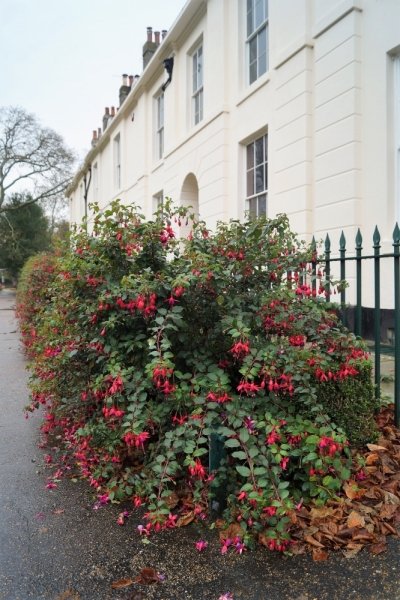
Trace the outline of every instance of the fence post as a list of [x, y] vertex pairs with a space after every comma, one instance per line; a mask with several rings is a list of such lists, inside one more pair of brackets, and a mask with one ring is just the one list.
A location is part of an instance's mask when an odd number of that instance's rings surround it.
[[400, 230], [397, 222], [393, 232], [394, 262], [394, 287], [395, 337], [395, 370], [394, 393], [395, 415], [395, 425], [398, 429], [400, 426], [400, 277], [399, 273], [400, 253]]
[[326, 257], [325, 270], [325, 278], [327, 283], [326, 290], [326, 302], [330, 302], [330, 262], [331, 244], [329, 236], [329, 234], [326, 235], [325, 244], [325, 253]]
[[362, 251], [362, 236], [359, 228], [356, 237], [356, 258], [357, 256], [356, 265], [356, 292], [357, 296], [356, 315], [356, 335], [361, 337], [362, 333], [362, 283], [361, 279], [362, 275], [362, 261], [361, 257]]
[[[346, 240], [342, 229], [340, 240], [340, 278], [343, 282], [346, 277], [345, 261], [346, 245]], [[346, 326], [346, 305], [345, 307], [346, 300], [346, 289], [344, 286], [341, 290], [341, 308], [342, 312], [341, 319], [343, 326]]]
[[312, 257], [312, 290], [316, 292], [316, 283], [317, 266], [316, 258], [317, 260], [316, 251], [316, 245], [315, 238], [313, 235], [311, 243]]
[[378, 400], [380, 396], [380, 255], [380, 234], [376, 225], [373, 236], [374, 260], [374, 279], [375, 297], [374, 320], [375, 351], [375, 396]]

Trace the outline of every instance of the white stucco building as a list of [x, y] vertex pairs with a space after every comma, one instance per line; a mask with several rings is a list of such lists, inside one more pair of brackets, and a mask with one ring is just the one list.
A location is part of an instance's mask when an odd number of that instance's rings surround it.
[[[144, 48], [146, 66], [140, 76], [121, 88], [123, 103], [95, 143], [69, 190], [71, 222], [80, 222], [85, 212], [83, 177], [91, 165], [92, 177], [87, 202], [97, 200], [103, 209], [112, 199], [119, 198], [125, 203], [137, 203], [149, 218], [161, 197], [171, 197], [176, 203], [193, 205], [211, 228], [219, 220], [243, 217], [246, 208], [265, 213], [270, 217], [283, 212], [289, 215], [292, 229], [308, 240], [329, 234], [335, 252], [342, 228], [352, 249], [358, 226], [363, 232], [365, 247], [371, 253], [373, 228], [378, 224], [382, 237], [382, 252], [391, 252], [393, 226], [400, 215], [400, 0], [189, 0], [171, 28], [157, 45], [148, 31], [150, 41]], [[168, 76], [162, 61], [173, 57], [172, 80], [163, 92], [162, 87]]]

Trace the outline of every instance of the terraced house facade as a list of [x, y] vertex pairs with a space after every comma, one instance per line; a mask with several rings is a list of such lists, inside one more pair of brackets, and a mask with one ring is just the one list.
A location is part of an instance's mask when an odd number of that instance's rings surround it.
[[332, 247], [336, 249], [342, 228], [348, 240], [354, 240], [358, 227], [370, 237], [377, 223], [382, 235], [382, 252], [391, 247], [391, 236], [396, 219], [400, 221], [400, 0], [189, 0], [169, 31], [161, 34], [148, 30], [148, 39], [143, 48], [144, 69], [140, 77], [125, 77], [120, 92], [120, 108], [104, 115], [102, 131], [94, 132], [93, 146], [69, 190], [71, 221], [80, 223], [85, 212], [85, 192], [91, 167], [92, 177], [86, 203], [96, 200], [103, 208], [114, 198], [139, 205], [149, 218], [163, 198], [170, 197], [178, 204], [192, 205], [212, 229], [218, 220], [242, 219], [246, 210], [272, 216], [284, 212], [289, 215], [292, 228], [303, 238], [318, 237], [330, 232]]

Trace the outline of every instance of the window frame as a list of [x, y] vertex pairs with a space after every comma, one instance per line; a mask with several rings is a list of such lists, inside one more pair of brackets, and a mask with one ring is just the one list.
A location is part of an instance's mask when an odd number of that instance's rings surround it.
[[[268, 215], [268, 132], [267, 132], [254, 139], [245, 146], [245, 184], [246, 196], [245, 201], [246, 209], [250, 215], [258, 216], [262, 214]], [[257, 155], [256, 157], [257, 143], [262, 139], [262, 161], [257, 164]], [[260, 168], [263, 175], [263, 189], [257, 190], [257, 172], [260, 172]], [[260, 211], [259, 200], [265, 195], [265, 213]], [[252, 146], [252, 156], [253, 158], [251, 166], [249, 166], [249, 150]], [[249, 175], [253, 171], [252, 182], [252, 191], [249, 187], [250, 180]], [[256, 211], [252, 210], [251, 206], [256, 200]]]
[[115, 186], [117, 190], [120, 190], [122, 185], [121, 166], [121, 136], [119, 133], [114, 139], [114, 149], [115, 171]]
[[[165, 121], [165, 98], [164, 93], [162, 90], [161, 93], [157, 96], [156, 101], [157, 110], [156, 111], [156, 152], [157, 160], [161, 160], [164, 155], [164, 135], [165, 131], [164, 127]], [[160, 118], [162, 115], [162, 124]]]
[[[257, 81], [261, 76], [268, 72], [269, 68], [269, 0], [244, 0], [244, 10], [245, 16], [244, 20], [246, 57], [246, 77], [247, 85], [251, 85]], [[258, 45], [259, 43], [259, 37], [264, 28], [266, 38], [265, 42], [266, 46], [265, 51], [265, 71], [260, 74], [259, 71], [260, 58]], [[259, 1], [263, 3], [264, 18], [265, 16], [265, 8], [267, 17], [257, 26], [255, 26], [255, 8]], [[253, 24], [254, 28], [250, 34], [248, 34], [248, 16], [250, 11], [248, 11], [248, 1], [252, 2]], [[256, 39], [257, 48], [256, 53], [256, 58], [251, 63], [251, 50], [250, 48], [251, 42]], [[251, 66], [256, 62], [257, 74], [255, 79], [251, 80]]]
[[[198, 125], [204, 118], [204, 44], [202, 40], [191, 54], [191, 72], [192, 106], [193, 122], [194, 126]], [[199, 61], [199, 50], [201, 50], [201, 86], [198, 85]], [[196, 75], [196, 89], [194, 89], [194, 85], [195, 73]], [[194, 62], [196, 56], [196, 72], [194, 68]], [[196, 102], [198, 102], [199, 110], [196, 111]], [[197, 115], [199, 115], [198, 121], [197, 119]]]
[[94, 195], [93, 193], [95, 203], [98, 203], [99, 195], [99, 189], [98, 168], [98, 164], [97, 161], [93, 167], [93, 185]]

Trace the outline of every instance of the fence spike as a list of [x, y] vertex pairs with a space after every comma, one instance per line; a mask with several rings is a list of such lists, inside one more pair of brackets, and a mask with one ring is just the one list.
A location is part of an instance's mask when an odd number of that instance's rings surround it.
[[362, 250], [362, 237], [361, 232], [359, 227], [358, 230], [355, 241], [356, 241], [356, 249], [358, 250]]
[[340, 238], [340, 251], [345, 251], [346, 249], [346, 238], [345, 238], [343, 230], [342, 231]]
[[400, 242], [400, 230], [397, 221], [393, 232], [393, 240], [394, 244], [392, 245], [398, 245]]
[[330, 253], [331, 245], [331, 243], [328, 232], [325, 239], [325, 251], [326, 253]]
[[372, 246], [375, 248], [380, 248], [380, 243], [381, 237], [378, 229], [376, 225], [373, 236], [373, 238], [374, 245]]

